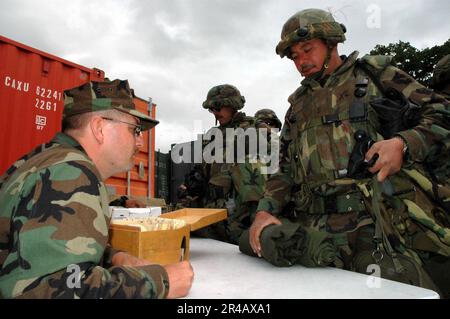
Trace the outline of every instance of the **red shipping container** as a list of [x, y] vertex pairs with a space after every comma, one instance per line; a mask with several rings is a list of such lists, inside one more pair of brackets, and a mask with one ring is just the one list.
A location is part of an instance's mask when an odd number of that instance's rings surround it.
[[0, 161], [0, 176], [4, 173], [14, 161], [30, 151], [40, 144], [48, 142], [61, 127], [61, 120], [63, 108], [63, 90], [80, 85], [91, 80], [102, 81], [104, 77], [104, 72], [97, 69], [90, 69], [27, 46], [4, 37], [0, 36], [0, 126], [1, 130], [0, 141], [1, 152]]

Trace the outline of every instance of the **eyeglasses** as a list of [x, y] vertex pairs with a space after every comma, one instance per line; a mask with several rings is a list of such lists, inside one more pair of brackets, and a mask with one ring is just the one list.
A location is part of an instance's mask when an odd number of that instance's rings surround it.
[[134, 127], [134, 135], [137, 137], [141, 135], [142, 131], [142, 126], [136, 124], [123, 121], [111, 118], [106, 117], [102, 117], [102, 119], [109, 120], [109, 121], [118, 122], [130, 125]]
[[275, 128], [281, 129], [279, 123], [273, 120], [257, 120], [256, 123], [256, 125], [261, 126], [259, 125], [265, 124], [270, 127]]
[[213, 106], [211, 107], [207, 110], [211, 113], [216, 112], [220, 112], [222, 108], [221, 106]]

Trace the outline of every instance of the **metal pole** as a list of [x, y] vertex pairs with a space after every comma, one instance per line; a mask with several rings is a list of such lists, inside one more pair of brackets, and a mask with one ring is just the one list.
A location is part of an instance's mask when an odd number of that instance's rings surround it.
[[[151, 167], [152, 163], [152, 130], [149, 130], [148, 139], [148, 196], [149, 200], [151, 197], [151, 172], [155, 168]], [[152, 99], [150, 96], [148, 106], [149, 115], [152, 119]]]
[[131, 171], [128, 171], [127, 174], [127, 195], [128, 197], [131, 196]]
[[159, 148], [157, 152], [155, 152], [155, 178], [154, 189], [155, 197], [159, 197], [160, 191], [160, 157]]

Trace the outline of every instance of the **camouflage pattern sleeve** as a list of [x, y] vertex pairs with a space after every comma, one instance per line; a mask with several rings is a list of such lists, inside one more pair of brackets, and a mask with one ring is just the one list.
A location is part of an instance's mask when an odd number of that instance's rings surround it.
[[240, 198], [242, 203], [246, 203], [254, 201], [258, 201], [263, 195], [265, 186], [265, 176], [261, 172], [261, 168], [262, 164], [258, 161], [252, 164], [248, 159], [246, 162], [233, 165], [231, 169], [231, 174], [234, 186], [236, 191]]
[[388, 66], [382, 73], [380, 77], [381, 83], [385, 88], [391, 87], [402, 93], [413, 102], [423, 108], [421, 121], [418, 125], [411, 129], [403, 131], [398, 133], [407, 143], [409, 154], [409, 160], [419, 162], [423, 162], [431, 147], [440, 141], [449, 136], [449, 127], [439, 110], [448, 109], [449, 102], [444, 98], [423, 86], [403, 71], [393, 66]]
[[93, 263], [86, 262], [82, 263], [69, 265], [67, 268], [40, 278], [29, 285], [17, 298], [29, 298], [36, 299], [53, 298], [76, 299], [109, 299], [113, 298], [124, 299], [161, 299], [167, 296], [168, 288], [168, 283], [167, 276], [162, 267], [158, 265], [154, 265], [134, 267], [118, 266], [107, 269], [97, 266]]
[[291, 175], [291, 165], [289, 157], [289, 149], [291, 140], [290, 123], [289, 119], [290, 117], [291, 109], [289, 109], [286, 115], [286, 119], [281, 132], [280, 139], [280, 159], [278, 171], [270, 176], [266, 182], [266, 187], [263, 198], [259, 201], [258, 206], [256, 211], [266, 211], [272, 214], [276, 215], [280, 214], [284, 206], [290, 201], [293, 182]]
[[0, 193], [0, 199], [2, 223], [11, 225], [7, 252], [0, 269], [0, 294], [5, 298], [23, 297], [38, 298], [165, 298], [168, 292], [168, 281], [167, 274], [161, 266], [156, 265], [132, 268], [120, 266], [108, 268], [101, 267], [101, 262], [112, 257], [113, 250], [107, 249], [109, 219], [108, 198], [105, 186], [100, 180], [98, 172], [91, 162], [76, 153], [65, 152], [61, 155], [62, 159], [55, 156], [50, 160], [61, 162], [36, 169], [26, 170], [6, 183]]

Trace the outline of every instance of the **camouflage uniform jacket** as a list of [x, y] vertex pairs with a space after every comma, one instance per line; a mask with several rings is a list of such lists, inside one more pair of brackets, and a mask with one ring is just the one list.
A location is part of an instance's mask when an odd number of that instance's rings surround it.
[[446, 99], [450, 101], [450, 91], [438, 91], [440, 92], [436, 92], [439, 94], [446, 98]]
[[[409, 159], [405, 166], [423, 161], [431, 146], [435, 144], [449, 133], [445, 129], [441, 130], [442, 119], [435, 109], [442, 107], [442, 103], [446, 103], [444, 99], [425, 88], [404, 72], [391, 65], [388, 57], [374, 56], [366, 56], [357, 60], [358, 52], [353, 52], [343, 63], [326, 81], [323, 86], [311, 79], [304, 79], [301, 86], [289, 97], [290, 107], [287, 112], [280, 140], [280, 170], [268, 179], [264, 196], [259, 202], [257, 211], [267, 211], [278, 216], [289, 202], [294, 202], [295, 209], [292, 214], [304, 226], [335, 234], [343, 240], [342, 245], [348, 244], [342, 235], [351, 233], [363, 226], [373, 223], [370, 195], [370, 190], [363, 192], [354, 180], [345, 177], [350, 154], [355, 144], [353, 134], [358, 129], [365, 129], [374, 140], [382, 140], [381, 135], [377, 134], [379, 124], [377, 116], [369, 103], [372, 99], [383, 96], [379, 86], [394, 88], [423, 108], [420, 122], [416, 127], [397, 133], [406, 141], [409, 151]], [[421, 191], [414, 192], [417, 186], [409, 182], [402, 173], [390, 177], [383, 185], [388, 206], [383, 206], [383, 212], [397, 218], [392, 231], [401, 238], [407, 232], [415, 233], [419, 227], [409, 222], [411, 214], [417, 218], [419, 210], [427, 221], [432, 219], [434, 207]], [[431, 235], [433, 243], [427, 242], [421, 245], [422, 250], [431, 251], [448, 255], [450, 251], [450, 236], [449, 229], [443, 227], [438, 230], [439, 235]], [[349, 109], [356, 102], [367, 107], [365, 114], [360, 118], [351, 118]], [[399, 250], [405, 250], [412, 247], [406, 242], [401, 240], [393, 246]], [[363, 94], [357, 97], [356, 91], [361, 83], [366, 84]], [[377, 78], [377, 84], [368, 73], [368, 68]], [[413, 202], [419, 204], [423, 209], [417, 209]]]
[[43, 148], [39, 147], [15, 163], [0, 180], [0, 271], [0, 295], [6, 298], [164, 298], [168, 292], [168, 277], [163, 267], [157, 265], [134, 267], [112, 266], [111, 259], [115, 251], [108, 246], [108, 230], [110, 221], [107, 192], [97, 169], [79, 144], [72, 138], [59, 132], [52, 141]]

